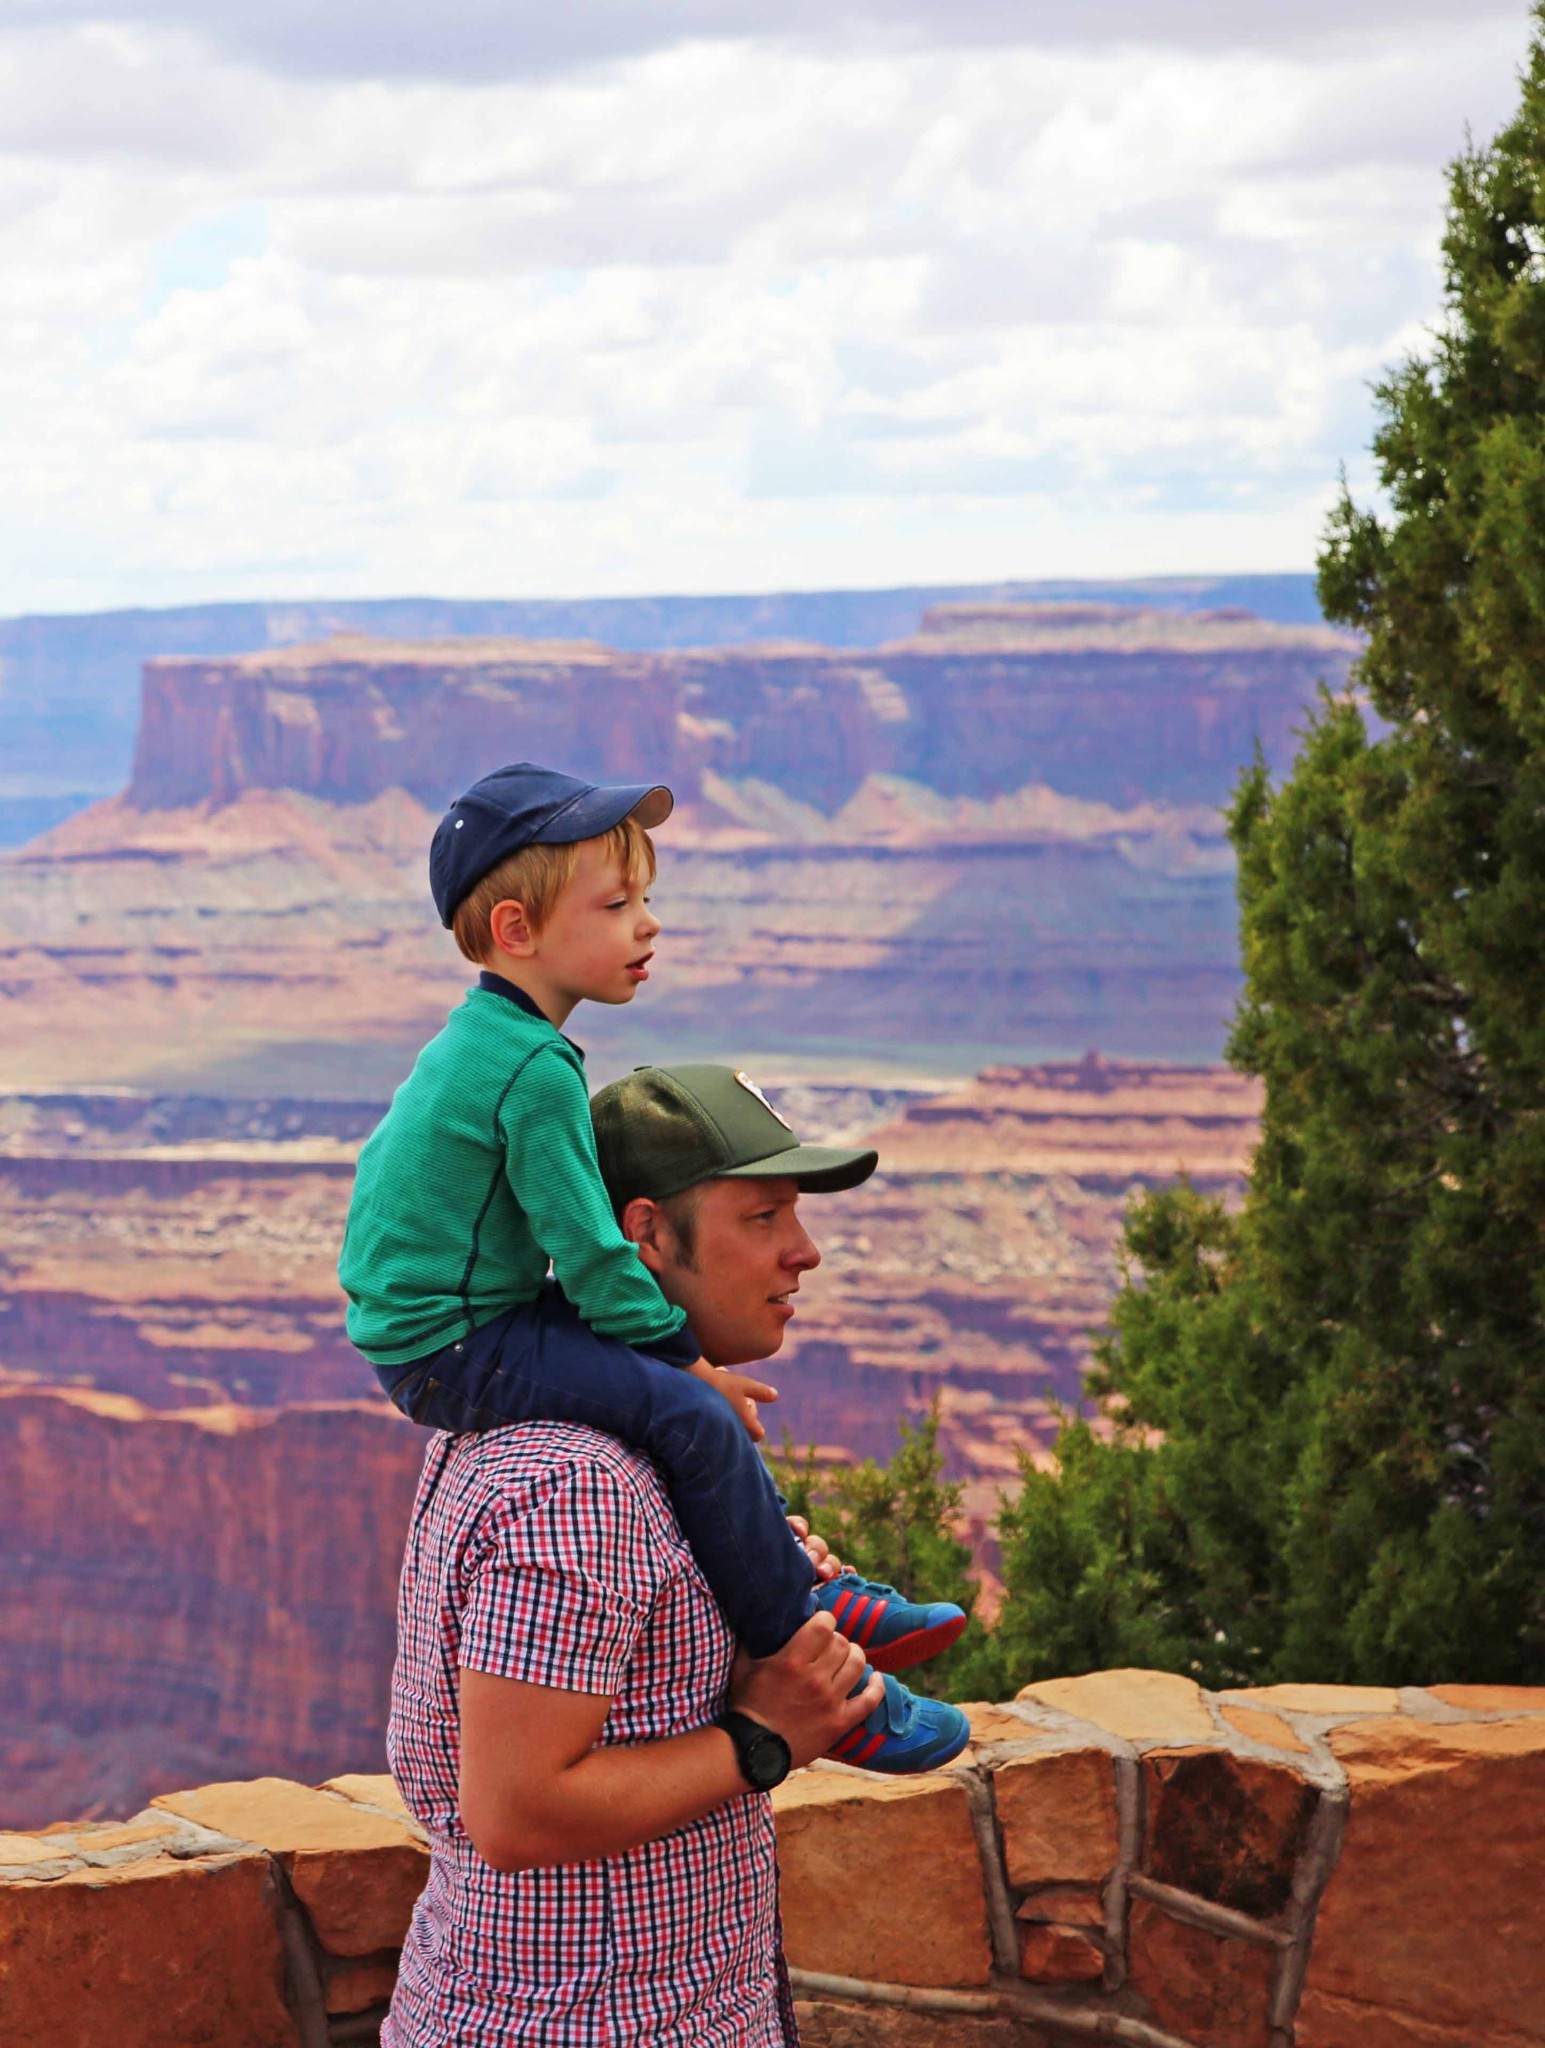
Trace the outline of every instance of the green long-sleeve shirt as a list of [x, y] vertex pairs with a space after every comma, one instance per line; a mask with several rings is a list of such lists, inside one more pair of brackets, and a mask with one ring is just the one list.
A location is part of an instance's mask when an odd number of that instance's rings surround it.
[[685, 1313], [669, 1304], [617, 1224], [599, 1171], [581, 1053], [517, 989], [486, 974], [423, 1052], [361, 1153], [339, 1266], [350, 1338], [372, 1363], [389, 1367], [429, 1355], [516, 1305], [534, 1300], [550, 1265], [569, 1299], [596, 1332], [635, 1344], [656, 1343], [682, 1328]]

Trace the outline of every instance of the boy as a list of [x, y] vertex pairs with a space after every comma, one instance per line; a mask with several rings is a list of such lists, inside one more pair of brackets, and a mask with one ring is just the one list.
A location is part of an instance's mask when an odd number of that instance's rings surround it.
[[[660, 1469], [682, 1528], [731, 1627], [752, 1657], [771, 1656], [823, 1604], [842, 1626], [857, 1612], [869, 1661], [892, 1672], [944, 1647], [965, 1625], [959, 1608], [921, 1608], [848, 1575], [816, 1590], [809, 1556], [791, 1537], [774, 1487], [730, 1403], [749, 1415], [752, 1382], [701, 1367], [695, 1343], [618, 1226], [599, 1173], [581, 1052], [561, 1032], [580, 1000], [628, 1003], [646, 979], [659, 924], [647, 906], [656, 863], [647, 828], [663, 823], [674, 803], [664, 786], [600, 787], [524, 762], [486, 776], [454, 804], [435, 832], [429, 870], [436, 907], [465, 955], [483, 968], [479, 983], [426, 1048], [362, 1152], [338, 1271], [349, 1300], [348, 1329], [396, 1405], [418, 1423], [458, 1431], [534, 1419], [586, 1423], [646, 1452]], [[912, 1772], [948, 1761], [970, 1736], [959, 1709], [916, 1697], [887, 1674], [883, 1696], [848, 1753], [877, 1771]], [[842, 1155], [833, 1185], [854, 1185], [873, 1169], [873, 1153]]]

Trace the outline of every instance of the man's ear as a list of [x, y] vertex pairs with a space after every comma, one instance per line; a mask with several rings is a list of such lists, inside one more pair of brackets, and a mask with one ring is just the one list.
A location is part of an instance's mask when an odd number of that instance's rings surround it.
[[489, 916], [489, 930], [493, 943], [498, 950], [517, 958], [531, 957], [535, 950], [535, 936], [529, 927], [524, 904], [508, 898], [494, 905]]
[[635, 1245], [642, 1261], [651, 1272], [658, 1273], [665, 1269], [667, 1262], [662, 1241], [666, 1231], [665, 1219], [657, 1203], [650, 1197], [634, 1197], [625, 1207], [619, 1219], [622, 1234]]

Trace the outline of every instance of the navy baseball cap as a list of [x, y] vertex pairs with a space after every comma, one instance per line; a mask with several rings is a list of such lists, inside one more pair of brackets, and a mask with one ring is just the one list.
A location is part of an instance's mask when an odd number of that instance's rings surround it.
[[443, 926], [451, 927], [456, 909], [478, 882], [505, 858], [535, 844], [570, 844], [601, 836], [632, 814], [646, 830], [662, 824], [674, 808], [673, 794], [664, 784], [600, 786], [524, 761], [505, 766], [480, 779], [452, 804], [435, 831], [429, 861], [431, 891]]

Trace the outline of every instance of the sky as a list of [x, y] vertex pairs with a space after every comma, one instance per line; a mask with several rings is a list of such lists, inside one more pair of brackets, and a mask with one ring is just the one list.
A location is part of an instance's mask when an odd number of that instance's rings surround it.
[[0, 50], [0, 614], [287, 596], [633, 594], [1308, 569], [1341, 463], [1366, 488], [1373, 378], [1422, 342], [1441, 307], [1438, 261], [1447, 159], [1509, 117], [1529, 31], [1526, 7], [1483, 0], [884, 0], [327, 0], [8, 0]]

